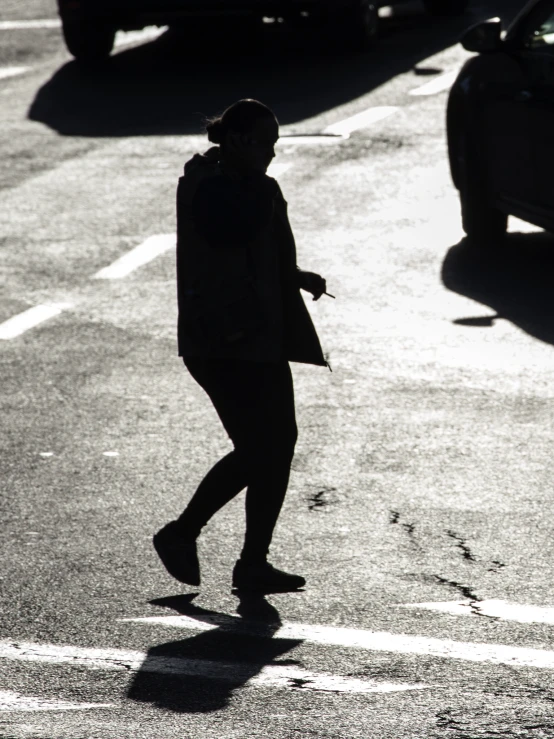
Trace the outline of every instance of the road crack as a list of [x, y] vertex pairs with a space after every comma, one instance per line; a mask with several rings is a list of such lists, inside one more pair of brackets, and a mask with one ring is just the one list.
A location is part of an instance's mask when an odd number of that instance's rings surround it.
[[416, 524], [412, 522], [406, 523], [400, 520], [401, 516], [400, 512], [395, 510], [389, 510], [389, 523], [392, 525], [399, 525], [403, 531], [405, 531], [412, 546], [419, 551], [422, 551], [422, 547], [415, 538]]
[[317, 492], [308, 498], [309, 506], [309, 511], [318, 510], [330, 504], [330, 501], [325, 498], [328, 494], [336, 492], [336, 488], [332, 487], [328, 487], [330, 488], [325, 488]]
[[462, 537], [452, 530], [448, 530], [447, 533], [448, 536], [453, 539], [457, 542], [457, 546], [462, 552], [463, 558], [469, 561], [476, 562], [478, 561], [474, 554], [472, 552], [470, 548]]
[[499, 620], [500, 617], [490, 615], [482, 612], [479, 604], [481, 603], [483, 599], [476, 595], [470, 587], [453, 580], [449, 580], [438, 575], [434, 575], [433, 578], [441, 584], [456, 589], [465, 599], [469, 600], [468, 606], [473, 614], [475, 615], [493, 620]]

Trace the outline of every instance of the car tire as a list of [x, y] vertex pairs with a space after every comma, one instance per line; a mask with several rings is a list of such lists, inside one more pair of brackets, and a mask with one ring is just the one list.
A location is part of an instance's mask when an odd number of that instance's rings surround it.
[[455, 15], [463, 13], [466, 9], [468, 5], [468, 0], [423, 0], [426, 10], [433, 15]]
[[362, 52], [372, 50], [378, 40], [379, 20], [377, 5], [371, 0], [355, 0], [348, 8], [343, 11], [341, 16], [335, 25], [336, 18], [331, 16], [330, 20], [333, 25], [331, 30], [334, 35], [338, 32], [338, 39], [340, 48]]
[[474, 191], [470, 192], [460, 193], [462, 224], [463, 229], [471, 243], [488, 250], [493, 250], [501, 244], [506, 234], [508, 216], [490, 204], [485, 197], [481, 188], [476, 187]]
[[94, 63], [99, 62], [109, 57], [114, 45], [116, 29], [108, 25], [98, 22], [75, 19], [62, 19], [62, 29], [67, 48], [77, 61], [88, 63]]

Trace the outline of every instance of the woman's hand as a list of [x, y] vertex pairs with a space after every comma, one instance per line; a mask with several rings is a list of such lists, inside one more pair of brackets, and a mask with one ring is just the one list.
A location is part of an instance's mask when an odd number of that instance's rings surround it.
[[299, 270], [298, 276], [299, 278], [299, 287], [312, 294], [313, 296], [313, 300], [318, 300], [326, 291], [326, 280], [318, 274], [306, 271]]

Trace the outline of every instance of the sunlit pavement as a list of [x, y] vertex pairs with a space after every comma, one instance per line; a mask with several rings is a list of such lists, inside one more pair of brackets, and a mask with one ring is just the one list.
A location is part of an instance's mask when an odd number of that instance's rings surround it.
[[[464, 19], [429, 21], [414, 6], [384, 24], [381, 46], [368, 56], [335, 56], [310, 39], [268, 31], [267, 44], [238, 58], [205, 58], [183, 46], [183, 35], [122, 39], [108, 68], [80, 73], [63, 49], [56, 23], [51, 3], [21, 15], [15, 2], [0, 13], [0, 34], [10, 34], [0, 58], [0, 115], [2, 138], [0, 229], [3, 288], [0, 298], [3, 559], [0, 646], [0, 736], [4, 739], [246, 738], [554, 737], [552, 674], [554, 668], [550, 464], [552, 444], [552, 301], [549, 281], [554, 253], [552, 237], [514, 219], [504, 251], [492, 258], [466, 248], [446, 156], [444, 112], [448, 87], [467, 55], [455, 42], [464, 26], [518, 3], [498, 3], [477, 1]], [[169, 578], [155, 557], [150, 535], [182, 508], [206, 470], [229, 446], [211, 406], [175, 357], [174, 192], [184, 160], [206, 145], [201, 135], [202, 115], [212, 115], [240, 96], [256, 96], [275, 108], [283, 129], [273, 170], [286, 196], [302, 267], [323, 273], [335, 300], [307, 301], [333, 369], [294, 366], [300, 436], [289, 491], [272, 550], [275, 563], [307, 576], [305, 591], [256, 599], [232, 594], [230, 576], [243, 533], [243, 499], [234, 502], [211, 522], [200, 542], [203, 586], [188, 590]]]

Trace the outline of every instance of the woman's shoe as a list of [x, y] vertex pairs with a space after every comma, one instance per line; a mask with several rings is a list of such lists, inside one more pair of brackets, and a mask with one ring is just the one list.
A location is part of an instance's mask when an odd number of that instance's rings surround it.
[[186, 538], [176, 521], [171, 521], [153, 536], [153, 545], [168, 573], [180, 582], [195, 586], [200, 585], [200, 571], [196, 545], [196, 540]]
[[244, 562], [239, 559], [234, 566], [232, 580], [233, 587], [239, 590], [264, 593], [289, 592], [297, 590], [305, 585], [305, 579], [298, 575], [288, 573], [278, 569], [266, 562], [252, 564]]

